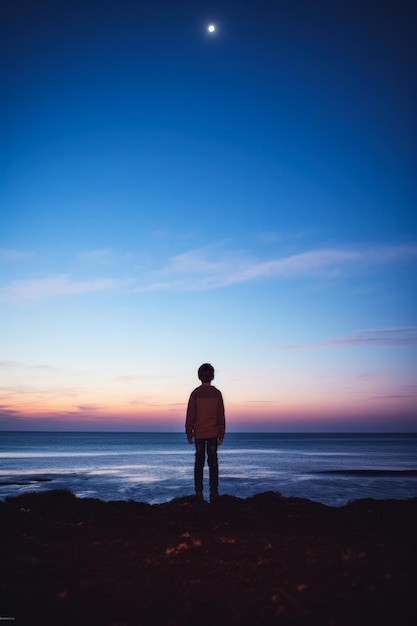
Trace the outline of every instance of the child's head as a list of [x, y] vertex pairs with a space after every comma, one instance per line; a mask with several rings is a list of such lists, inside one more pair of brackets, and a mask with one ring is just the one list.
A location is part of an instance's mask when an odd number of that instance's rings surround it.
[[214, 378], [214, 369], [212, 365], [208, 363], [204, 363], [199, 367], [198, 372], [198, 377], [201, 381], [203, 383], [207, 383], [211, 382]]

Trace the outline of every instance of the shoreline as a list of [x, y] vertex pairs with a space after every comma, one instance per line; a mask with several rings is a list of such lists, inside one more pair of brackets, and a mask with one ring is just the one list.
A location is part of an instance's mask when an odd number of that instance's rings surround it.
[[414, 623], [417, 612], [415, 593], [415, 569], [417, 513], [417, 498], [405, 500], [356, 500], [340, 507], [332, 507], [301, 498], [286, 498], [275, 492], [265, 492], [245, 499], [224, 495], [212, 504], [196, 502], [193, 497], [178, 498], [162, 504], [127, 501], [105, 501], [75, 497], [69, 490], [26, 493], [0, 503], [4, 576], [1, 585], [0, 616], [14, 616], [18, 624], [90, 624], [118, 626], [217, 624], [256, 625], [284, 624], [363, 625], [372, 623], [404, 625]]

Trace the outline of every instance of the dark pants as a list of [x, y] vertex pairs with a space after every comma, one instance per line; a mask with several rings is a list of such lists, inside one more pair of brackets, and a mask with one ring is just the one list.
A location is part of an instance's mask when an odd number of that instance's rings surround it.
[[203, 470], [205, 462], [206, 450], [209, 469], [209, 484], [211, 493], [217, 493], [218, 487], [218, 473], [217, 438], [210, 438], [208, 439], [195, 439], [195, 447], [196, 451], [195, 458], [195, 467], [194, 471], [195, 485], [195, 492], [203, 492]]

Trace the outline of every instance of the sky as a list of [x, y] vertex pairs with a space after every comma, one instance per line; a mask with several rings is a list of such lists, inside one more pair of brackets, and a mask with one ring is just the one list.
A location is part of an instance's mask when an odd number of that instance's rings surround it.
[[228, 431], [313, 432], [417, 432], [417, 270], [415, 33], [411, 1], [356, 0], [156, 1], [130, 0], [4, 0], [0, 38], [2, 54], [0, 135], [0, 430], [86, 430], [183, 431], [188, 394], [198, 385], [197, 367], [210, 361], [217, 371], [214, 383], [224, 395]]

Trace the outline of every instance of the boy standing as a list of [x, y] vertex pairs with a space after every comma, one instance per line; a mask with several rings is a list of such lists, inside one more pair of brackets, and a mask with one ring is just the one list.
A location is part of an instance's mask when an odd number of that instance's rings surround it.
[[202, 384], [191, 393], [188, 404], [185, 427], [188, 441], [191, 445], [194, 437], [195, 445], [195, 463], [194, 474], [196, 497], [203, 500], [203, 470], [207, 453], [209, 472], [210, 502], [218, 498], [218, 465], [217, 448], [223, 441], [225, 430], [225, 416], [223, 399], [220, 391], [210, 384], [214, 378], [214, 369], [211, 364], [205, 363], [198, 369], [198, 377]]

